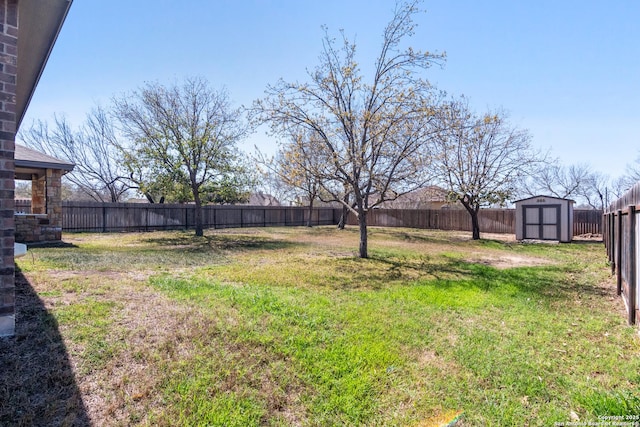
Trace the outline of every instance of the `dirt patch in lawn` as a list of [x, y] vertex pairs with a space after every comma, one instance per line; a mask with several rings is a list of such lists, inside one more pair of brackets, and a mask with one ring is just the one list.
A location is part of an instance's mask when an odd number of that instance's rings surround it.
[[513, 255], [485, 256], [474, 257], [467, 260], [469, 262], [483, 264], [499, 269], [504, 269], [522, 267], [534, 267], [539, 266], [552, 265], [554, 262], [544, 259], [527, 256], [517, 255]]

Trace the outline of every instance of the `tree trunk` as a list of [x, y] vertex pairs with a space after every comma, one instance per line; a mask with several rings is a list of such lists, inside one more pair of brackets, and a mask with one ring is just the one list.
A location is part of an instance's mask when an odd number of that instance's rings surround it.
[[312, 222], [313, 208], [313, 198], [311, 198], [309, 204], [308, 208], [309, 212], [307, 224], [307, 227], [311, 228], [313, 226]]
[[472, 240], [480, 240], [480, 235], [479, 218], [478, 214], [480, 206], [474, 203], [470, 197], [465, 195], [465, 196], [459, 199], [462, 204], [470, 215], [472, 222]]
[[359, 255], [360, 258], [368, 258], [368, 248], [367, 219], [367, 212], [363, 209], [358, 209], [358, 214], [359, 212], [358, 218], [360, 234]]
[[471, 216], [472, 216], [472, 239], [475, 240], [479, 240], [480, 238], [480, 231], [478, 213], [477, 211], [474, 211]]
[[467, 208], [468, 211], [471, 217], [472, 223], [472, 239], [475, 240], [479, 240], [480, 238], [480, 234], [479, 219], [478, 210], [471, 208]]
[[342, 211], [341, 216], [338, 223], [338, 229], [342, 230], [345, 228], [347, 220], [347, 216], [349, 212], [347, 205], [349, 202], [349, 193], [346, 193], [346, 194], [343, 199], [344, 204], [342, 206]]
[[195, 206], [194, 216], [195, 228], [195, 235], [201, 237], [199, 236], [203, 236], [203, 228], [202, 209], [202, 205], [201, 200], [199, 195], [199, 191], [195, 190], [193, 191]]
[[347, 207], [345, 206], [342, 207], [342, 212], [340, 218], [338, 222], [338, 229], [342, 230], [345, 228], [347, 219], [348, 211]]

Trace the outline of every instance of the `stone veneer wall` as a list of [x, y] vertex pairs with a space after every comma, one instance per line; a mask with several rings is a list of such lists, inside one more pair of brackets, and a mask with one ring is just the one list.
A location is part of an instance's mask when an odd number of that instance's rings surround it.
[[14, 252], [14, 207], [15, 165], [14, 161], [16, 124], [16, 88], [17, 66], [18, 14], [18, 0], [0, 0], [0, 265], [0, 336], [9, 336], [15, 333], [15, 275]]
[[41, 214], [15, 214], [15, 241], [23, 243], [48, 242], [61, 240], [62, 228], [51, 224], [48, 216]]
[[62, 174], [62, 170], [46, 169], [46, 213], [48, 216], [50, 226], [61, 228], [62, 224], [62, 183], [61, 185]]
[[18, 242], [27, 243], [62, 240], [62, 187], [61, 183], [62, 171], [59, 170], [47, 169], [44, 176], [33, 175], [32, 180], [32, 191], [31, 210], [32, 214], [15, 214], [15, 240]]
[[32, 177], [32, 186], [31, 209], [32, 214], [46, 214], [46, 177], [34, 174]]

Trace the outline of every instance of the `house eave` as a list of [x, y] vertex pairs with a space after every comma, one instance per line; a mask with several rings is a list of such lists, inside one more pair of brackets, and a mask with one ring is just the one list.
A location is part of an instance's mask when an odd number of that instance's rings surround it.
[[73, 170], [75, 165], [72, 163], [64, 161], [24, 146], [19, 144], [15, 144], [15, 157], [14, 161], [15, 167], [15, 179], [27, 180], [32, 179], [32, 175], [42, 176], [46, 174], [47, 169], [58, 170], [65, 174]]
[[22, 161], [16, 160], [15, 165], [16, 169], [20, 168], [31, 169], [50, 169], [61, 170], [67, 172], [73, 171], [74, 165], [70, 164], [53, 163], [33, 161]]
[[19, 24], [18, 28], [17, 65], [16, 100], [16, 132], [21, 123], [49, 57], [70, 8], [73, 0], [20, 0], [18, 4], [18, 14]]

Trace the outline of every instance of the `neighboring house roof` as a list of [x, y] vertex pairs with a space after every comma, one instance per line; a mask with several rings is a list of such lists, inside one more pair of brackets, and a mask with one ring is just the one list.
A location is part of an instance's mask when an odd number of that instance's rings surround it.
[[16, 100], [16, 131], [20, 125], [50, 54], [73, 0], [19, 0], [18, 7], [19, 24], [18, 28]]
[[420, 201], [429, 202], [433, 202], [448, 201], [448, 191], [441, 187], [432, 185], [418, 190], [412, 193], [408, 193], [409, 197], [411, 195], [415, 196], [416, 200]]
[[45, 169], [52, 169], [61, 170], [66, 173], [72, 171], [75, 165], [40, 152], [18, 144], [15, 144], [15, 163], [16, 179], [31, 179], [31, 174], [42, 174]]
[[280, 203], [274, 196], [260, 192], [255, 193], [251, 193], [247, 205], [254, 206], [280, 206]]
[[396, 208], [411, 209], [424, 208], [427, 206], [435, 204], [444, 204], [449, 205], [453, 203], [448, 200], [448, 191], [440, 186], [432, 185], [427, 187], [410, 192], [399, 196], [396, 200], [384, 202], [380, 207], [387, 208]]

